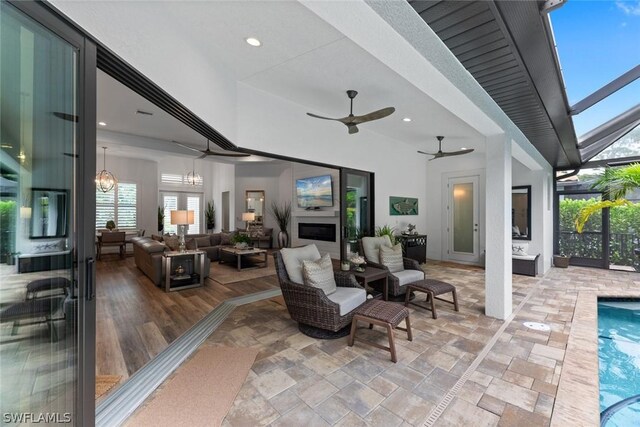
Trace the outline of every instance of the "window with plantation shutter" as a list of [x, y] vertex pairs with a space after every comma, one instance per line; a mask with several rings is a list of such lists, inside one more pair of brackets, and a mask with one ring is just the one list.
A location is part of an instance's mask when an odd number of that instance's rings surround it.
[[193, 196], [187, 195], [187, 210], [194, 210], [194, 224], [189, 225], [188, 234], [198, 234], [201, 232], [200, 225], [200, 218], [201, 214], [200, 210], [201, 200], [201, 196]]
[[110, 191], [105, 193], [96, 188], [96, 221], [95, 225], [97, 229], [101, 229], [106, 228], [106, 224], [109, 220], [113, 220], [119, 229], [137, 229], [137, 185], [133, 183], [119, 183]]
[[171, 224], [171, 216], [170, 211], [178, 209], [178, 196], [171, 194], [163, 194], [163, 203], [165, 215], [164, 220], [164, 233], [177, 234], [177, 226]]

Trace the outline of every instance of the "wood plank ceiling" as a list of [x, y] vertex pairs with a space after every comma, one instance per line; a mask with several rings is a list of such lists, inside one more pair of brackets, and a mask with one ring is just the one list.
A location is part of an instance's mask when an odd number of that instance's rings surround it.
[[408, 0], [412, 6], [471, 74], [552, 166], [559, 168], [575, 167], [581, 163], [575, 132], [569, 114], [569, 108], [559, 70], [547, 28], [536, 1], [466, 1]]

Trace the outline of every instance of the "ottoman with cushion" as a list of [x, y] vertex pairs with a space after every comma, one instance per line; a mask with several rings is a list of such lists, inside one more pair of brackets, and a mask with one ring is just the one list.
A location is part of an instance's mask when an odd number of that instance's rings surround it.
[[26, 290], [26, 299], [32, 299], [37, 297], [38, 293], [48, 291], [58, 290], [66, 296], [71, 283], [68, 278], [60, 277], [53, 277], [51, 278], [40, 279], [32, 281], [27, 285]]
[[[459, 311], [456, 289], [453, 285], [445, 282], [433, 279], [425, 279], [407, 285], [407, 298], [405, 298], [405, 307], [410, 303], [422, 308], [432, 311], [432, 315], [433, 319], [437, 319], [437, 315], [435, 305], [435, 299], [449, 303], [454, 305], [455, 311]], [[411, 302], [408, 296], [411, 291], [418, 291], [427, 293], [426, 303], [430, 303], [430, 308], [422, 305], [415, 302]], [[452, 293], [453, 300], [451, 301], [436, 297], [446, 293]]]
[[[389, 348], [373, 342], [360, 340], [375, 347], [390, 351], [391, 355], [391, 360], [396, 364], [397, 358], [393, 329], [399, 329], [407, 332], [408, 340], [412, 341], [409, 310], [400, 304], [396, 303], [379, 300], [368, 300], [366, 303], [356, 310], [352, 322], [351, 331], [348, 342], [348, 346], [353, 346], [355, 339], [358, 321], [362, 321], [369, 324], [369, 329], [372, 329], [374, 324], [385, 327], [387, 331], [389, 343]], [[397, 326], [406, 318], [406, 328]]]

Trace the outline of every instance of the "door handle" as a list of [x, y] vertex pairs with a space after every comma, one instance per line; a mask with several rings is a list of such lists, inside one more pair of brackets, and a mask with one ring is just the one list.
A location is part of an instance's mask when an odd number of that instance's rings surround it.
[[92, 301], [95, 297], [95, 285], [94, 281], [95, 275], [95, 261], [93, 257], [86, 258], [86, 295], [85, 297], [87, 301]]

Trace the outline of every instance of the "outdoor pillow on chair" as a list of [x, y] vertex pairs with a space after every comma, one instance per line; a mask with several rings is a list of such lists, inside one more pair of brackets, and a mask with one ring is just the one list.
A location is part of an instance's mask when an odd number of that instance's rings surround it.
[[335, 292], [337, 288], [334, 276], [333, 265], [329, 254], [326, 254], [316, 261], [310, 260], [302, 260], [304, 284], [314, 287], [322, 289], [327, 296]]
[[361, 241], [365, 257], [368, 261], [376, 263], [380, 263], [379, 250], [381, 246], [392, 247], [391, 241], [388, 235], [377, 237], [363, 237]]
[[403, 260], [402, 247], [400, 244], [396, 244], [396, 245], [390, 248], [385, 246], [384, 245], [380, 246], [380, 263], [387, 267], [391, 273], [399, 272], [404, 270], [404, 264]]
[[297, 248], [284, 248], [280, 250], [285, 268], [290, 280], [295, 283], [304, 284], [304, 281], [302, 269], [302, 260], [311, 260], [316, 261], [321, 258], [320, 254], [314, 243], [306, 246]]

